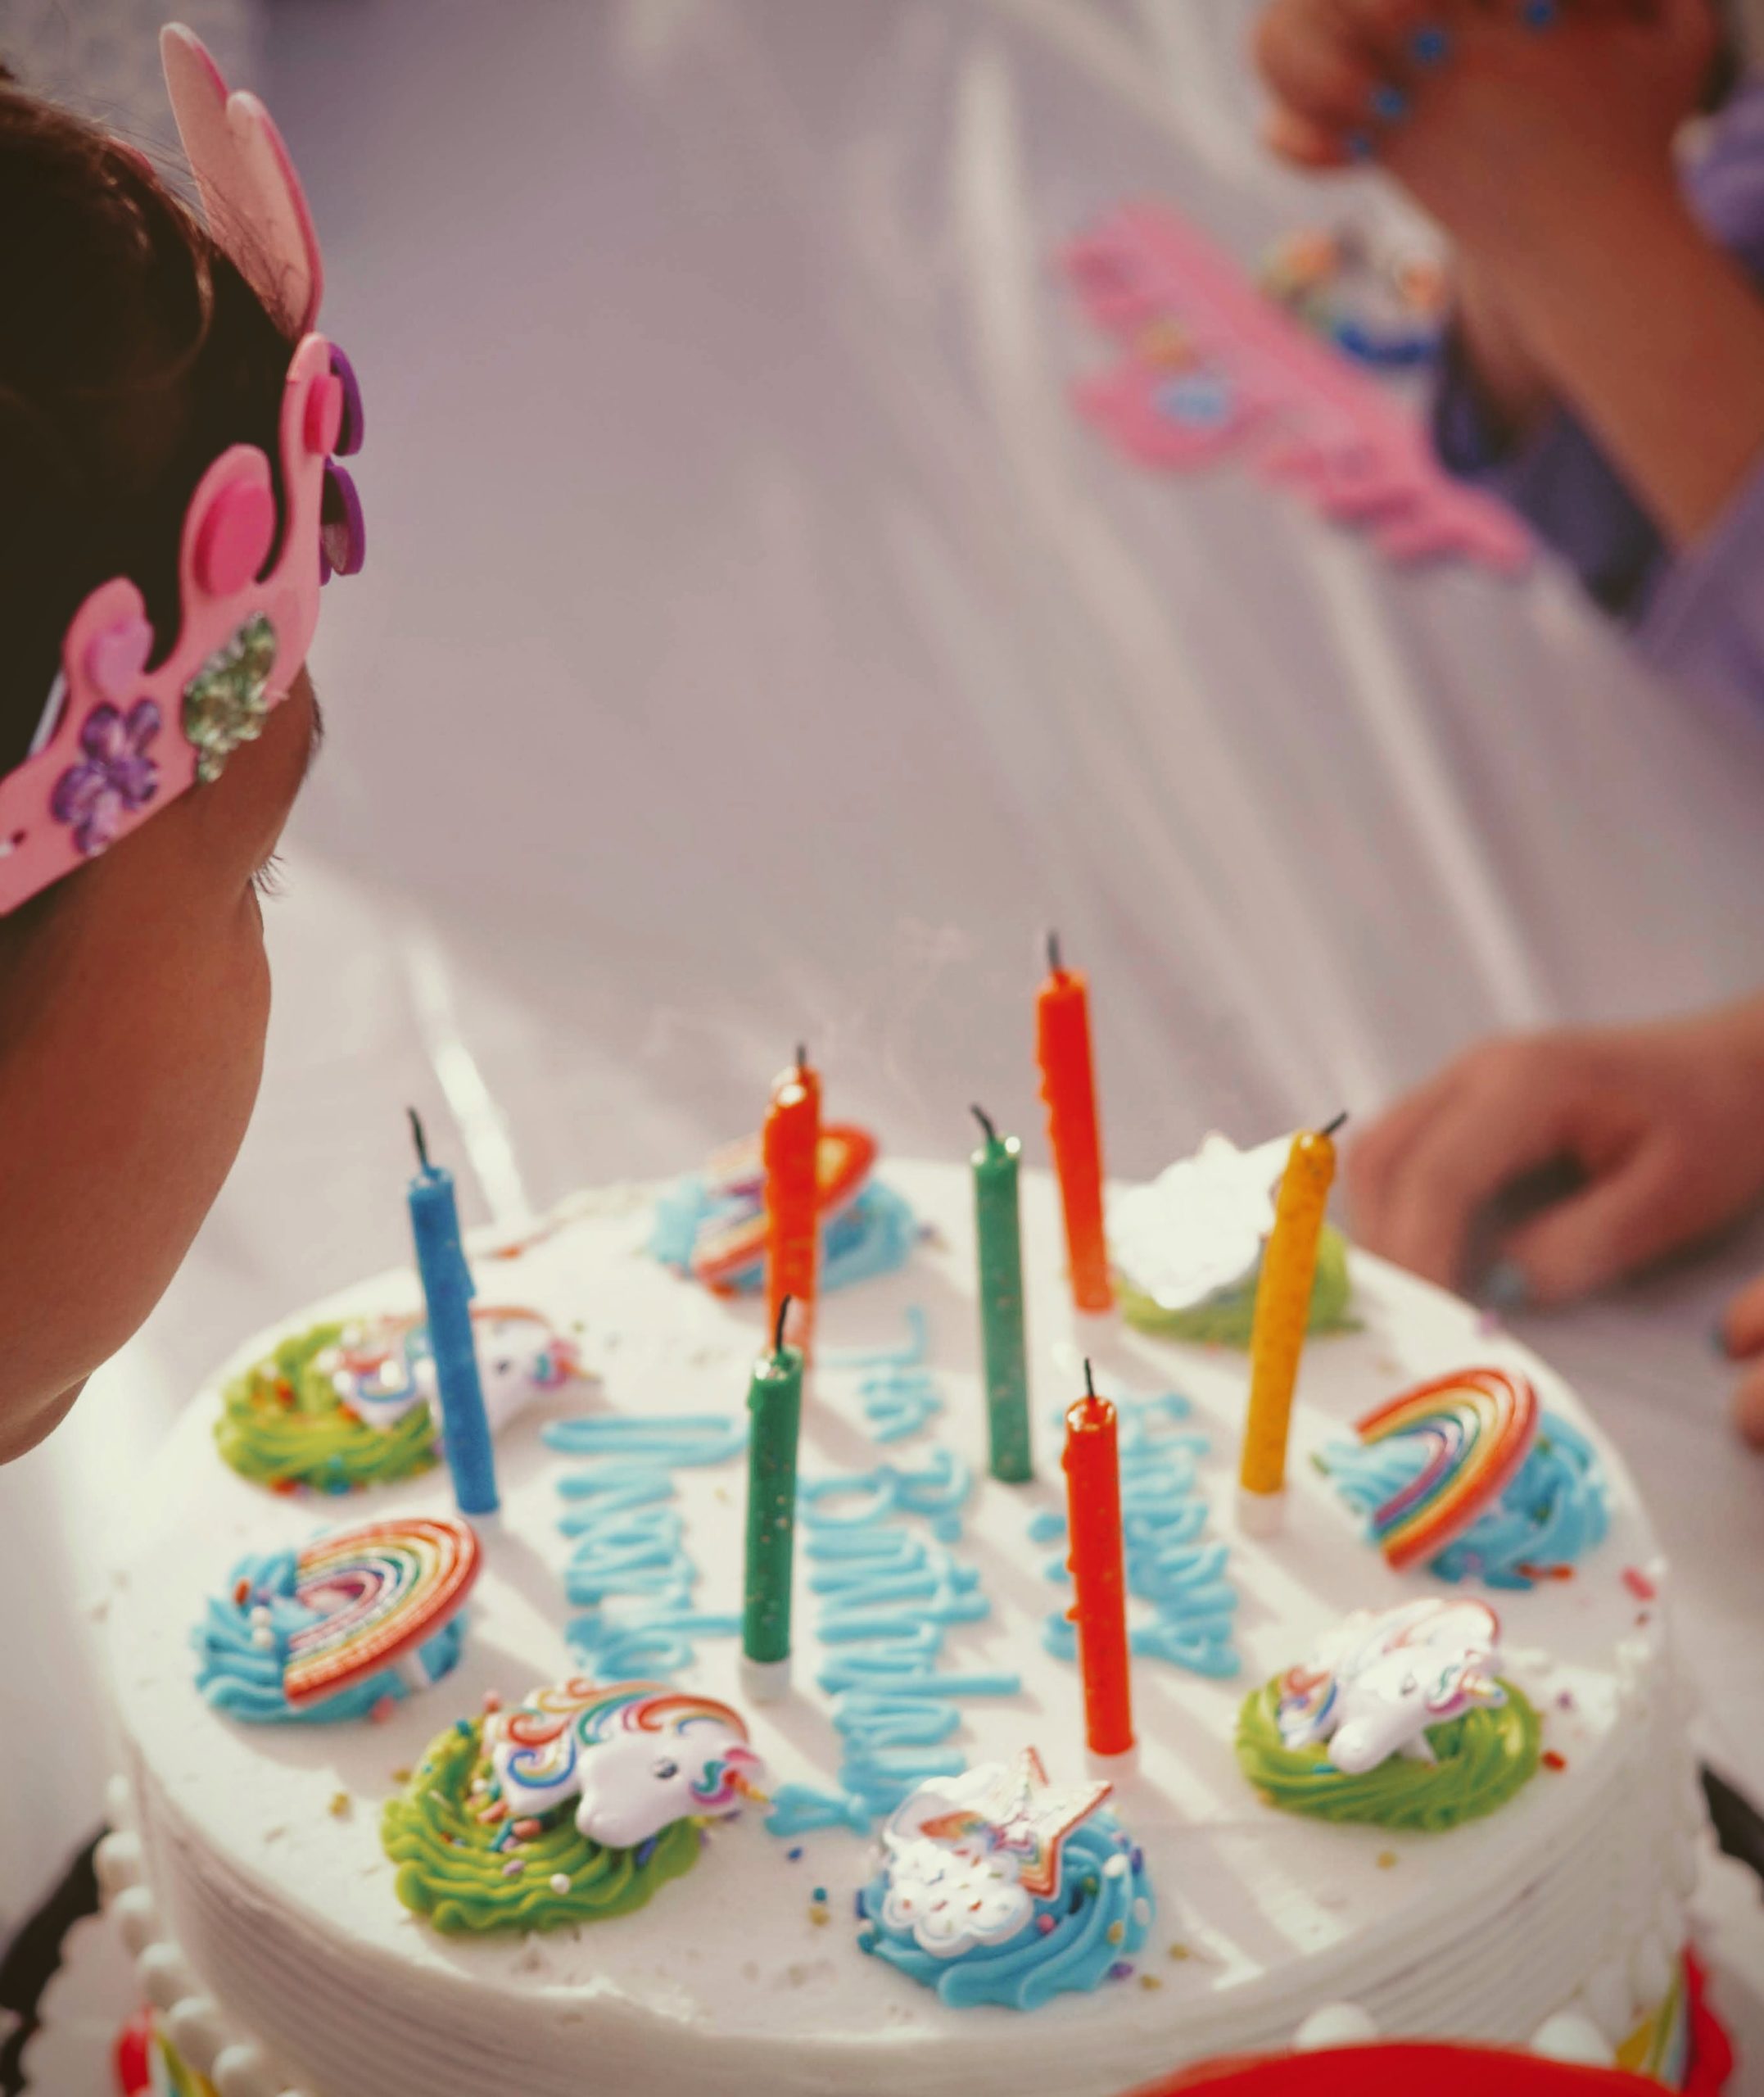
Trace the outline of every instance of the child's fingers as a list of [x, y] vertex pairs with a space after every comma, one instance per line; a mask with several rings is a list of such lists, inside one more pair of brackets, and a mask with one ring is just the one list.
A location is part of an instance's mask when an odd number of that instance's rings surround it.
[[1345, 167], [1358, 156], [1338, 126], [1323, 125], [1281, 106], [1270, 113], [1264, 129], [1264, 141], [1274, 153], [1293, 166], [1309, 172]]
[[1741, 1289], [1728, 1305], [1720, 1325], [1723, 1343], [1729, 1354], [1737, 1359], [1746, 1359], [1764, 1352], [1764, 1276], [1759, 1276]]
[[1436, 70], [1450, 59], [1458, 31], [1471, 11], [1468, 0], [1332, 0], [1345, 31], [1382, 77], [1400, 84], [1413, 74]]
[[1732, 1402], [1734, 1420], [1742, 1437], [1754, 1447], [1764, 1447], [1764, 1368], [1754, 1368], [1744, 1378], [1735, 1389]]
[[1441, 1117], [1462, 1076], [1462, 1064], [1455, 1064], [1413, 1090], [1350, 1135], [1344, 1163], [1344, 1181], [1351, 1225], [1358, 1238], [1376, 1251], [1388, 1235], [1402, 1189], [1404, 1169], [1429, 1128]]
[[1643, 1142], [1621, 1165], [1513, 1234], [1501, 1252], [1524, 1277], [1528, 1300], [1543, 1303], [1560, 1302], [1599, 1288], [1666, 1252], [1685, 1236], [1682, 1161], [1671, 1143]]
[[1649, 24], [1659, 20], [1662, 0], [1481, 0], [1484, 12], [1516, 20], [1521, 28], [1540, 33], [1552, 29], [1565, 20], [1620, 20]]
[[1374, 93], [1383, 84], [1378, 73], [1359, 45], [1314, 7], [1276, 2], [1258, 25], [1255, 55], [1264, 80], [1282, 107], [1291, 115], [1348, 138], [1373, 122]]

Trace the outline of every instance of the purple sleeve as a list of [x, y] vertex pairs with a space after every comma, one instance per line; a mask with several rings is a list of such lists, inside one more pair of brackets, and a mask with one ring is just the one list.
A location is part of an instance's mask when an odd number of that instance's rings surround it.
[[1764, 695], [1764, 464], [1759, 464], [1709, 532], [1666, 568], [1636, 625], [1636, 641], [1644, 656], [1657, 668], [1722, 692], [1743, 691], [1755, 700]]
[[[1449, 342], [1432, 412], [1435, 444], [1447, 469], [1501, 495], [1575, 568], [1589, 594], [1604, 609], [1635, 623], [1646, 651], [1664, 664], [1677, 660], [1690, 641], [1693, 625], [1744, 618], [1752, 624], [1750, 682], [1764, 692], [1764, 605], [1744, 612], [1730, 594], [1748, 573], [1743, 547], [1757, 546], [1755, 600], [1764, 596], [1764, 496], [1748, 487], [1703, 544], [1673, 562], [1655, 525], [1585, 428], [1563, 408], [1522, 445], [1513, 445], [1488, 414], [1454, 340]], [[1703, 150], [1685, 174], [1687, 195], [1703, 224], [1757, 276], [1764, 279], [1764, 79], [1744, 83], [1711, 125]], [[1676, 607], [1694, 600], [1698, 620], [1688, 623]]]
[[1631, 617], [1645, 604], [1666, 562], [1659, 534], [1583, 426], [1567, 410], [1554, 410], [1544, 426], [1522, 445], [1513, 445], [1484, 405], [1454, 337], [1448, 342], [1433, 412], [1436, 450], [1450, 471], [1499, 496], [1574, 568], [1590, 595], [1608, 612]]

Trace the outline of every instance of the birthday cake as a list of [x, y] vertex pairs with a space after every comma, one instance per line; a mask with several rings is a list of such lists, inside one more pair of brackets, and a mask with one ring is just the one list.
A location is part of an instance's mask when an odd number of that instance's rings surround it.
[[[764, 1300], [695, 1275], [678, 1207], [644, 1189], [581, 1197], [514, 1246], [473, 1247], [479, 1287], [535, 1342], [518, 1403], [497, 1408], [499, 1511], [467, 1545], [427, 1414], [355, 1408], [351, 1393], [419, 1381], [421, 1296], [408, 1270], [360, 1285], [253, 1343], [192, 1405], [142, 1497], [157, 1513], [106, 1607], [126, 1768], [101, 1870], [166, 2050], [189, 2088], [228, 2097], [564, 2097], [604, 2091], [1115, 2097], [1191, 2062], [1366, 2033], [1424, 2035], [1622, 2062], [1681, 2089], [1687, 2070], [1686, 1909], [1704, 1830], [1666, 1624], [1667, 1569], [1634, 1483], [1563, 1380], [1464, 1304], [1358, 1253], [1346, 1257], [1352, 1298], [1303, 1354], [1279, 1531], [1251, 1537], [1237, 1515], [1247, 1374], [1243, 1354], [1074, 1312], [1052, 1183], [1025, 1172], [1021, 1189], [1031, 1477], [992, 1476], [970, 1174], [884, 1158], [876, 1172], [889, 1252], [822, 1298], [798, 1414], [793, 1590], [754, 1586], [790, 1489], [786, 1470], [749, 1506], [749, 1440], [789, 1397], [752, 1373], [771, 1347]], [[1068, 1562], [1092, 1547], [1070, 1525], [1061, 1444], [1088, 1357], [1117, 1447], [1132, 1753], [1092, 1755]], [[1237, 1286], [1237, 1255], [1190, 1280], [1197, 1302]], [[377, 1432], [410, 1460], [373, 1462]], [[312, 1428], [318, 1469], [290, 1453]]]

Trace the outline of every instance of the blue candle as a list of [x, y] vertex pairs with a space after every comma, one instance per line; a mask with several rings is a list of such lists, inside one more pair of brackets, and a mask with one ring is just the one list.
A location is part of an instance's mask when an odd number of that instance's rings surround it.
[[439, 1393], [443, 1443], [459, 1511], [473, 1517], [495, 1514], [499, 1506], [491, 1438], [482, 1395], [469, 1304], [476, 1291], [462, 1243], [452, 1175], [429, 1160], [421, 1120], [413, 1108], [409, 1114], [420, 1166], [407, 1192], [418, 1265], [427, 1305], [428, 1328]]

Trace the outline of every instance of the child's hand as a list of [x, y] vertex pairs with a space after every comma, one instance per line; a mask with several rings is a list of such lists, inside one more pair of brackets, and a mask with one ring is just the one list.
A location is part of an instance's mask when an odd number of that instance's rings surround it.
[[1458, 239], [1500, 251], [1542, 211], [1585, 207], [1590, 183], [1632, 182], [1640, 173], [1670, 181], [1671, 139], [1701, 95], [1717, 35], [1708, 0], [1578, 0], [1549, 11], [1543, 29], [1535, 0], [1273, 0], [1258, 31], [1258, 59], [1277, 102], [1269, 133], [1276, 152], [1303, 167], [1338, 166], [1375, 155]]
[[1729, 1305], [1721, 1325], [1721, 1337], [1729, 1355], [1744, 1365], [1744, 1371], [1734, 1394], [1734, 1417], [1742, 1435], [1755, 1447], [1764, 1447], [1764, 1276], [1759, 1276], [1741, 1290]]
[[[1534, 1302], [1555, 1302], [1598, 1287], [1729, 1221], [1764, 1193], [1764, 999], [1691, 1020], [1620, 1030], [1569, 1031], [1496, 1040], [1477, 1048], [1388, 1112], [1348, 1153], [1346, 1178], [1356, 1235], [1369, 1249], [1448, 1286], [1459, 1281], [1472, 1225], [1486, 1203], [1515, 1179], [1566, 1155], [1586, 1175], [1584, 1187], [1521, 1228], [1499, 1248]], [[1764, 1282], [1737, 1302], [1730, 1326], [1735, 1352], [1764, 1352]], [[1760, 1376], [1757, 1411], [1764, 1430], [1764, 1374]]]

